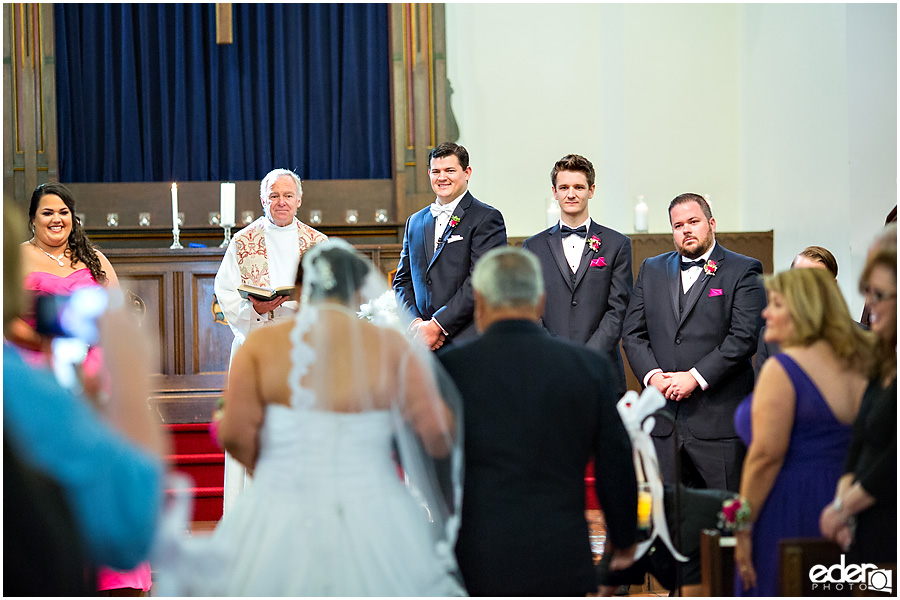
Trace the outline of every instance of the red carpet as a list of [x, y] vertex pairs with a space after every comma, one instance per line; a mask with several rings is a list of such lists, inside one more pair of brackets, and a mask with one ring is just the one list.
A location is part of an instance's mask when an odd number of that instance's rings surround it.
[[222, 517], [224, 462], [224, 452], [215, 445], [209, 434], [209, 423], [194, 423], [190, 424], [170, 424], [166, 426], [170, 433], [175, 454], [167, 456], [167, 461], [174, 469], [189, 476], [194, 483], [192, 490], [194, 501], [193, 521], [217, 521]]

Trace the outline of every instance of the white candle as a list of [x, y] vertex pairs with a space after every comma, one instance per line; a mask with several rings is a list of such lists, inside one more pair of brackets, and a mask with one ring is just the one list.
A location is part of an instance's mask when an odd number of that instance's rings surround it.
[[179, 231], [178, 216], [178, 211], [177, 184], [173, 181], [171, 188], [172, 217], [173, 221], [173, 231]]
[[644, 200], [644, 196], [638, 196], [638, 202], [635, 206], [634, 221], [635, 232], [648, 232], [648, 207]]
[[560, 219], [560, 209], [558, 204], [555, 199], [551, 199], [549, 207], [547, 210], [547, 227], [551, 227], [558, 223]]
[[236, 183], [221, 183], [220, 204], [220, 226], [225, 227], [230, 227], [235, 225], [235, 207], [236, 187]]

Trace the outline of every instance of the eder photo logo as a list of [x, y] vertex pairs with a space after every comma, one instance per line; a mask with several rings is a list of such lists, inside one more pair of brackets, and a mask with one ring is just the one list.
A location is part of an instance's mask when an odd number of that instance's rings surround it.
[[846, 557], [842, 553], [839, 564], [827, 565], [814, 565], [809, 572], [813, 592], [838, 592], [845, 591], [850, 592], [861, 591], [880, 592], [893, 595], [893, 570], [878, 568], [875, 564], [865, 563], [859, 565], [853, 564], [846, 564]]

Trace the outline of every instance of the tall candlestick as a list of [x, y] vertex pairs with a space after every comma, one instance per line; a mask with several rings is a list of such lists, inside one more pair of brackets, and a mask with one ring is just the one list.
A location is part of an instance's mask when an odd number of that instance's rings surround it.
[[230, 227], [235, 225], [235, 207], [236, 187], [235, 183], [226, 182], [221, 184], [220, 189], [220, 226], [225, 227]]
[[550, 202], [549, 208], [547, 210], [547, 227], [551, 227], [555, 225], [560, 220], [561, 212], [558, 204], [555, 199], [552, 198]]
[[178, 211], [177, 184], [173, 181], [171, 188], [172, 220], [173, 218], [173, 232], [177, 232], [180, 228], [179, 229], [178, 216]]
[[644, 200], [644, 196], [638, 196], [638, 202], [635, 206], [634, 213], [634, 226], [636, 232], [648, 232], [648, 207]]

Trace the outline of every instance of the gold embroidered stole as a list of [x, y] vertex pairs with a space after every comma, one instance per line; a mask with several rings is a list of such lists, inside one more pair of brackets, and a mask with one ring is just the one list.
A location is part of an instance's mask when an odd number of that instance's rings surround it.
[[[260, 287], [270, 288], [270, 284], [265, 241], [265, 220], [260, 220], [239, 231], [234, 237], [238, 265], [242, 284], [248, 284]], [[296, 220], [300, 256], [301, 260], [304, 252], [317, 243], [326, 240], [327, 236], [303, 223]]]

